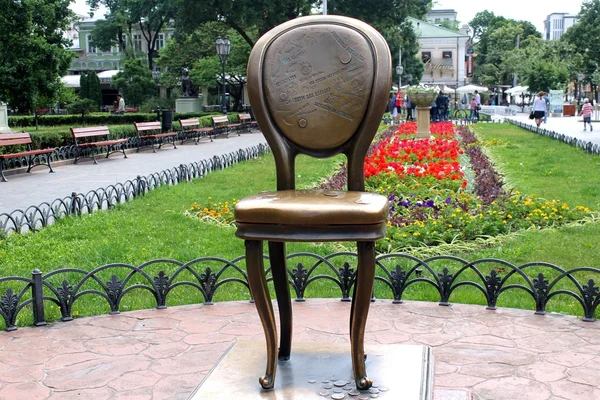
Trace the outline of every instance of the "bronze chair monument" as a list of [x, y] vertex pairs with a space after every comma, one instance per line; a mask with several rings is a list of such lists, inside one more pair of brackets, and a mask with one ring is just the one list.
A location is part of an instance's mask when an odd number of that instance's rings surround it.
[[[292, 316], [291, 299], [285, 257], [285, 242], [357, 241], [358, 265], [350, 316], [351, 359], [354, 379], [358, 389], [368, 389], [372, 385], [365, 368], [364, 335], [375, 275], [375, 241], [384, 236], [388, 212], [388, 201], [385, 196], [364, 192], [364, 157], [379, 125], [385, 109], [391, 82], [391, 57], [386, 41], [374, 28], [360, 21], [340, 16], [313, 16], [299, 18], [280, 25], [263, 36], [255, 45], [250, 56], [247, 74], [250, 101], [257, 121], [273, 152], [276, 162], [277, 190], [263, 193], [243, 199], [235, 206], [236, 236], [245, 240], [247, 271], [250, 287], [265, 333], [267, 348], [266, 373], [258, 380], [264, 389], [273, 389], [278, 360], [290, 359], [292, 336]], [[320, 158], [330, 157], [341, 153], [347, 156], [348, 191], [295, 190], [295, 158], [299, 153]], [[271, 269], [279, 310], [281, 336], [278, 351], [276, 324], [263, 266], [263, 241], [268, 241]]]

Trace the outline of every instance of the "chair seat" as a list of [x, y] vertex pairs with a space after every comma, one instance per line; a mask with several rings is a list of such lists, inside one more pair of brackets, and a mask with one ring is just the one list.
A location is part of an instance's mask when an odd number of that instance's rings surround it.
[[387, 219], [388, 213], [388, 199], [384, 196], [367, 192], [351, 191], [317, 190], [287, 190], [283, 191], [263, 192], [256, 195], [247, 197], [238, 202], [235, 207], [235, 214], [236, 222], [246, 224], [271, 224], [291, 226], [310, 226], [315, 227], [337, 225], [372, 225], [384, 223]]

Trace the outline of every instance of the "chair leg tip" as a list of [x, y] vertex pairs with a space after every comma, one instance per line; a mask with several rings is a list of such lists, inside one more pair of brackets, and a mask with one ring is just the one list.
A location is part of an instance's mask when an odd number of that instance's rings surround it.
[[262, 388], [266, 390], [273, 389], [274, 385], [274, 380], [272, 376], [268, 375], [265, 375], [259, 378], [259, 384], [260, 382]]
[[361, 378], [356, 380], [356, 384], [358, 389], [361, 390], [367, 390], [371, 388], [373, 383], [372, 380], [365, 376]]

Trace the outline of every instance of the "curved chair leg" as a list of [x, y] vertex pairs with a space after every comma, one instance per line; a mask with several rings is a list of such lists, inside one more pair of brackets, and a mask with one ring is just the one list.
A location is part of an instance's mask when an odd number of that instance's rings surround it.
[[265, 334], [267, 350], [267, 363], [265, 375], [259, 378], [259, 382], [264, 389], [273, 389], [277, 365], [276, 351], [277, 339], [276, 327], [273, 310], [264, 272], [262, 241], [245, 240], [246, 252], [246, 260], [248, 280], [250, 288]]
[[365, 364], [364, 341], [365, 328], [369, 309], [373, 287], [375, 272], [375, 259], [374, 242], [357, 242], [358, 254], [358, 264], [354, 295], [352, 301], [350, 336], [351, 346], [351, 353], [354, 376], [357, 388], [361, 390], [365, 390], [371, 388], [372, 382], [367, 376]]
[[271, 268], [279, 311], [281, 335], [280, 336], [280, 343], [278, 355], [278, 359], [284, 361], [290, 359], [292, 336], [292, 312], [290, 290], [286, 264], [285, 255], [285, 242], [268, 242]]

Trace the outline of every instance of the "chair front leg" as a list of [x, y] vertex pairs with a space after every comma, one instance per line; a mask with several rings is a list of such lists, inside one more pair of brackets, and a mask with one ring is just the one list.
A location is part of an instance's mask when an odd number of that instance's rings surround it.
[[259, 378], [259, 382], [264, 389], [272, 389], [274, 385], [277, 365], [277, 354], [276, 350], [277, 342], [277, 336], [276, 325], [272, 305], [264, 271], [262, 241], [250, 240], [245, 240], [246, 252], [246, 260], [248, 280], [250, 288], [263, 328], [265, 335], [267, 350], [267, 363], [265, 375]]
[[374, 242], [357, 242], [358, 256], [357, 278], [356, 278], [354, 295], [352, 301], [350, 336], [351, 346], [351, 353], [354, 376], [357, 388], [361, 390], [369, 389], [372, 385], [372, 380], [367, 377], [365, 362], [364, 341], [364, 335], [374, 282], [375, 272], [375, 257]]
[[279, 311], [281, 332], [278, 359], [283, 361], [290, 359], [293, 326], [292, 328], [292, 313], [290, 289], [285, 257], [285, 242], [268, 242], [271, 268]]

